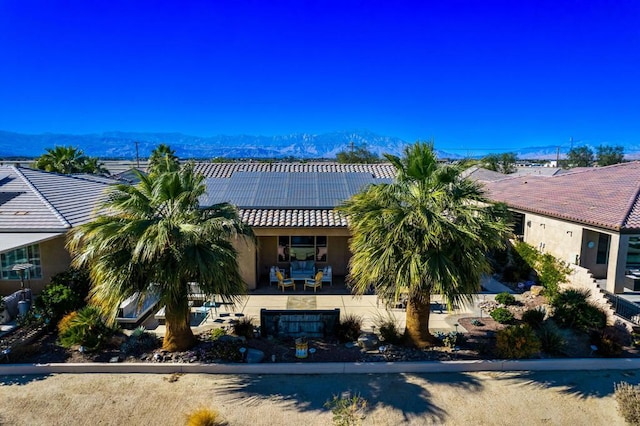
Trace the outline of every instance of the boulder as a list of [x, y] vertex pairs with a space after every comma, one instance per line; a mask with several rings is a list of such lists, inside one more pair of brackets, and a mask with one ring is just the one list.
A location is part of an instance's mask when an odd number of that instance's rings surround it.
[[379, 343], [378, 337], [374, 334], [370, 333], [362, 333], [358, 338], [358, 346], [366, 350], [377, 350]]
[[259, 363], [263, 360], [265, 355], [263, 351], [256, 349], [250, 348], [247, 350], [246, 357], [246, 362], [249, 363]]
[[544, 289], [544, 286], [532, 285], [530, 291], [532, 296], [539, 296], [543, 293]]

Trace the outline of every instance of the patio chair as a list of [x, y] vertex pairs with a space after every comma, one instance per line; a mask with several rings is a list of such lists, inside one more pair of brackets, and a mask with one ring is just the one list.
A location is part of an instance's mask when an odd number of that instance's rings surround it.
[[305, 291], [307, 287], [313, 288], [314, 290], [314, 294], [317, 290], [317, 288], [322, 288], [322, 281], [323, 273], [324, 272], [320, 271], [315, 275], [315, 278], [309, 278], [305, 279], [304, 288]]
[[276, 276], [278, 280], [278, 288], [282, 288], [283, 293], [286, 287], [293, 287], [294, 292], [296, 289], [295, 285], [295, 281], [292, 279], [285, 279], [280, 271], [276, 271]]

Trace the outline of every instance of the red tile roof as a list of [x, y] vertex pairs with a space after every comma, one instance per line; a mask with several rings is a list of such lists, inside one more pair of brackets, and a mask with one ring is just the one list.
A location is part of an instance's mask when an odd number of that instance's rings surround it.
[[509, 178], [498, 181], [484, 183], [488, 196], [493, 200], [505, 203], [512, 208], [612, 230], [640, 230], [640, 207], [639, 203], [640, 179], [640, 162], [631, 162], [606, 167], [583, 169], [549, 177], [535, 176], [525, 176]]

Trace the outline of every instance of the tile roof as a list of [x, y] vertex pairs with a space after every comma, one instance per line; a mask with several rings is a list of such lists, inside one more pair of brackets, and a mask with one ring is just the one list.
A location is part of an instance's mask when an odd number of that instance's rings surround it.
[[229, 178], [235, 171], [252, 172], [316, 172], [320, 173], [325, 172], [329, 173], [344, 172], [371, 173], [374, 178], [394, 178], [396, 174], [394, 166], [389, 163], [365, 164], [346, 164], [331, 162], [287, 163], [282, 163], [276, 162], [272, 163], [260, 162], [251, 163], [247, 162], [239, 162], [235, 163], [195, 163], [194, 170], [208, 178]]
[[503, 202], [513, 208], [612, 230], [636, 231], [640, 230], [640, 207], [638, 198], [640, 190], [640, 162], [631, 162], [605, 167], [583, 169], [547, 177], [541, 176], [518, 176], [497, 181], [484, 183], [488, 196], [493, 200]]
[[470, 180], [485, 182], [501, 180], [509, 177], [509, 175], [494, 171], [486, 169], [481, 167], [474, 166], [467, 169], [462, 172], [462, 177], [472, 179]]
[[63, 175], [13, 166], [0, 166], [0, 232], [63, 232], [72, 227], [90, 221], [93, 217], [93, 208], [106, 198], [105, 190], [110, 186], [106, 183], [95, 179], [89, 179], [78, 176]]
[[240, 209], [240, 216], [244, 222], [253, 227], [347, 227], [347, 222], [346, 218], [334, 210], [330, 209]]

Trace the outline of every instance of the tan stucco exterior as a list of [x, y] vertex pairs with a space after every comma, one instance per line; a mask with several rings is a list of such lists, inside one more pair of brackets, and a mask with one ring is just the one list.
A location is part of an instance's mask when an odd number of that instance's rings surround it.
[[[41, 279], [30, 279], [25, 281], [25, 286], [29, 286], [36, 295], [50, 282], [52, 276], [65, 271], [69, 268], [71, 259], [69, 254], [65, 247], [65, 236], [61, 236], [50, 240], [39, 243], [42, 275]], [[20, 288], [20, 280], [0, 280], [0, 292], [4, 295], [12, 293]]]
[[[559, 219], [523, 211], [515, 211], [524, 215], [524, 241], [541, 251], [546, 252], [570, 264], [576, 264], [589, 270], [593, 277], [599, 279], [607, 279], [607, 291], [614, 293], [623, 292], [626, 267], [627, 253], [630, 235], [620, 233], [615, 231], [597, 228]], [[597, 263], [597, 257], [600, 234], [607, 234], [609, 239], [607, 263]]]

